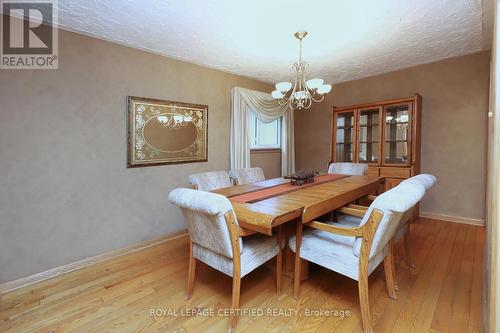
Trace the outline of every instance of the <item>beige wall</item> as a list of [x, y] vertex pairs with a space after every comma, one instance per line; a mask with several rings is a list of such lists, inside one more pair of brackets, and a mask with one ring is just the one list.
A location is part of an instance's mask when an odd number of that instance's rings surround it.
[[260, 167], [262, 168], [267, 179], [272, 178], [276, 178], [281, 177], [281, 150], [252, 150], [251, 153], [251, 167]]
[[489, 93], [489, 51], [476, 54], [459, 57], [354, 81], [336, 84], [326, 100], [311, 110], [296, 112], [295, 132], [296, 144], [296, 161], [297, 169], [312, 168], [325, 171], [330, 158], [330, 110], [333, 105], [339, 106], [409, 96], [419, 93], [423, 98], [422, 127], [422, 172], [432, 173], [438, 177], [438, 184], [424, 198], [421, 211], [477, 219], [484, 219], [488, 97]]
[[[185, 228], [180, 211], [167, 202], [168, 193], [175, 187], [187, 185], [187, 176], [192, 173], [214, 170], [229, 170], [230, 89], [235, 85], [269, 92], [271, 86], [259, 82], [72, 33], [60, 31], [59, 70], [0, 70], [0, 174], [0, 283], [42, 271], [133, 243], [153, 238]], [[209, 162], [126, 169], [126, 95], [148, 97], [209, 105]]]
[[485, 283], [485, 298], [483, 304], [483, 316], [487, 332], [497, 332], [500, 327], [500, 296], [498, 292], [500, 285], [500, 256], [499, 252], [500, 246], [500, 230], [499, 226], [500, 220], [500, 58], [499, 48], [500, 28], [499, 19], [500, 7], [495, 2], [494, 11], [495, 19], [490, 72], [491, 77], [490, 86], [490, 108], [491, 116], [488, 120], [488, 173], [487, 196], [487, 221], [486, 225], [487, 233]]

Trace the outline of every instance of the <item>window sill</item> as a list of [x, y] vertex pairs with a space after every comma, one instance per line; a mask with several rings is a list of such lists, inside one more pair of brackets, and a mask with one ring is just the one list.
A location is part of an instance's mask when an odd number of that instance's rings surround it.
[[281, 152], [281, 148], [251, 148], [250, 151], [252, 154], [253, 152], [260, 153], [258, 152], [266, 153]]

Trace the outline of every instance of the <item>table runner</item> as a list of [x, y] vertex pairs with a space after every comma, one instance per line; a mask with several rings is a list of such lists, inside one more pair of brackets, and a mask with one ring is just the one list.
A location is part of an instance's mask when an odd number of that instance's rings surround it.
[[326, 174], [326, 175], [315, 176], [315, 181], [312, 183], [307, 183], [301, 186], [293, 185], [290, 183], [275, 186], [238, 195], [230, 197], [230, 200], [243, 203], [252, 203], [298, 190], [306, 188], [323, 183], [347, 177], [349, 177], [348, 175], [332, 174]]

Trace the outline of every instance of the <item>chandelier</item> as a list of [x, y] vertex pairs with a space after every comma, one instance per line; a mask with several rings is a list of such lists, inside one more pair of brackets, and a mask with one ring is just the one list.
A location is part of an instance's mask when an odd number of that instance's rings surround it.
[[308, 64], [302, 60], [302, 40], [309, 34], [305, 31], [300, 31], [293, 34], [299, 41], [299, 60], [293, 64], [293, 68], [296, 72], [295, 77], [295, 82], [292, 90], [292, 83], [288, 82], [280, 82], [275, 85], [276, 90], [272, 91], [272, 97], [278, 101], [280, 106], [287, 105], [288, 103], [291, 109], [308, 109], [312, 104], [312, 102], [320, 102], [324, 99], [324, 95], [330, 92], [333, 87], [329, 84], [325, 84], [323, 79], [314, 78], [306, 81], [305, 75]]

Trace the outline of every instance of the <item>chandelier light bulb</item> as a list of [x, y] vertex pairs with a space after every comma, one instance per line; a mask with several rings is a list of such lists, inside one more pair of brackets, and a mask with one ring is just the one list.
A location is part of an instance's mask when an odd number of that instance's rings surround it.
[[317, 89], [323, 85], [324, 81], [325, 80], [321, 79], [315, 78], [316, 79], [311, 79], [306, 82], [308, 88], [313, 89]]
[[299, 100], [302, 99], [306, 99], [308, 96], [309, 95], [307, 91], [298, 91], [294, 93], [294, 98]]
[[332, 88], [333, 87], [329, 84], [322, 84], [321, 86], [317, 88], [317, 93], [321, 94], [325, 94], [330, 92]]
[[271, 94], [274, 99], [279, 99], [284, 97], [284, 94], [278, 90], [273, 90]]
[[291, 89], [292, 85], [292, 83], [288, 82], [280, 82], [275, 85], [276, 89], [277, 90], [283, 93], [284, 93]]

